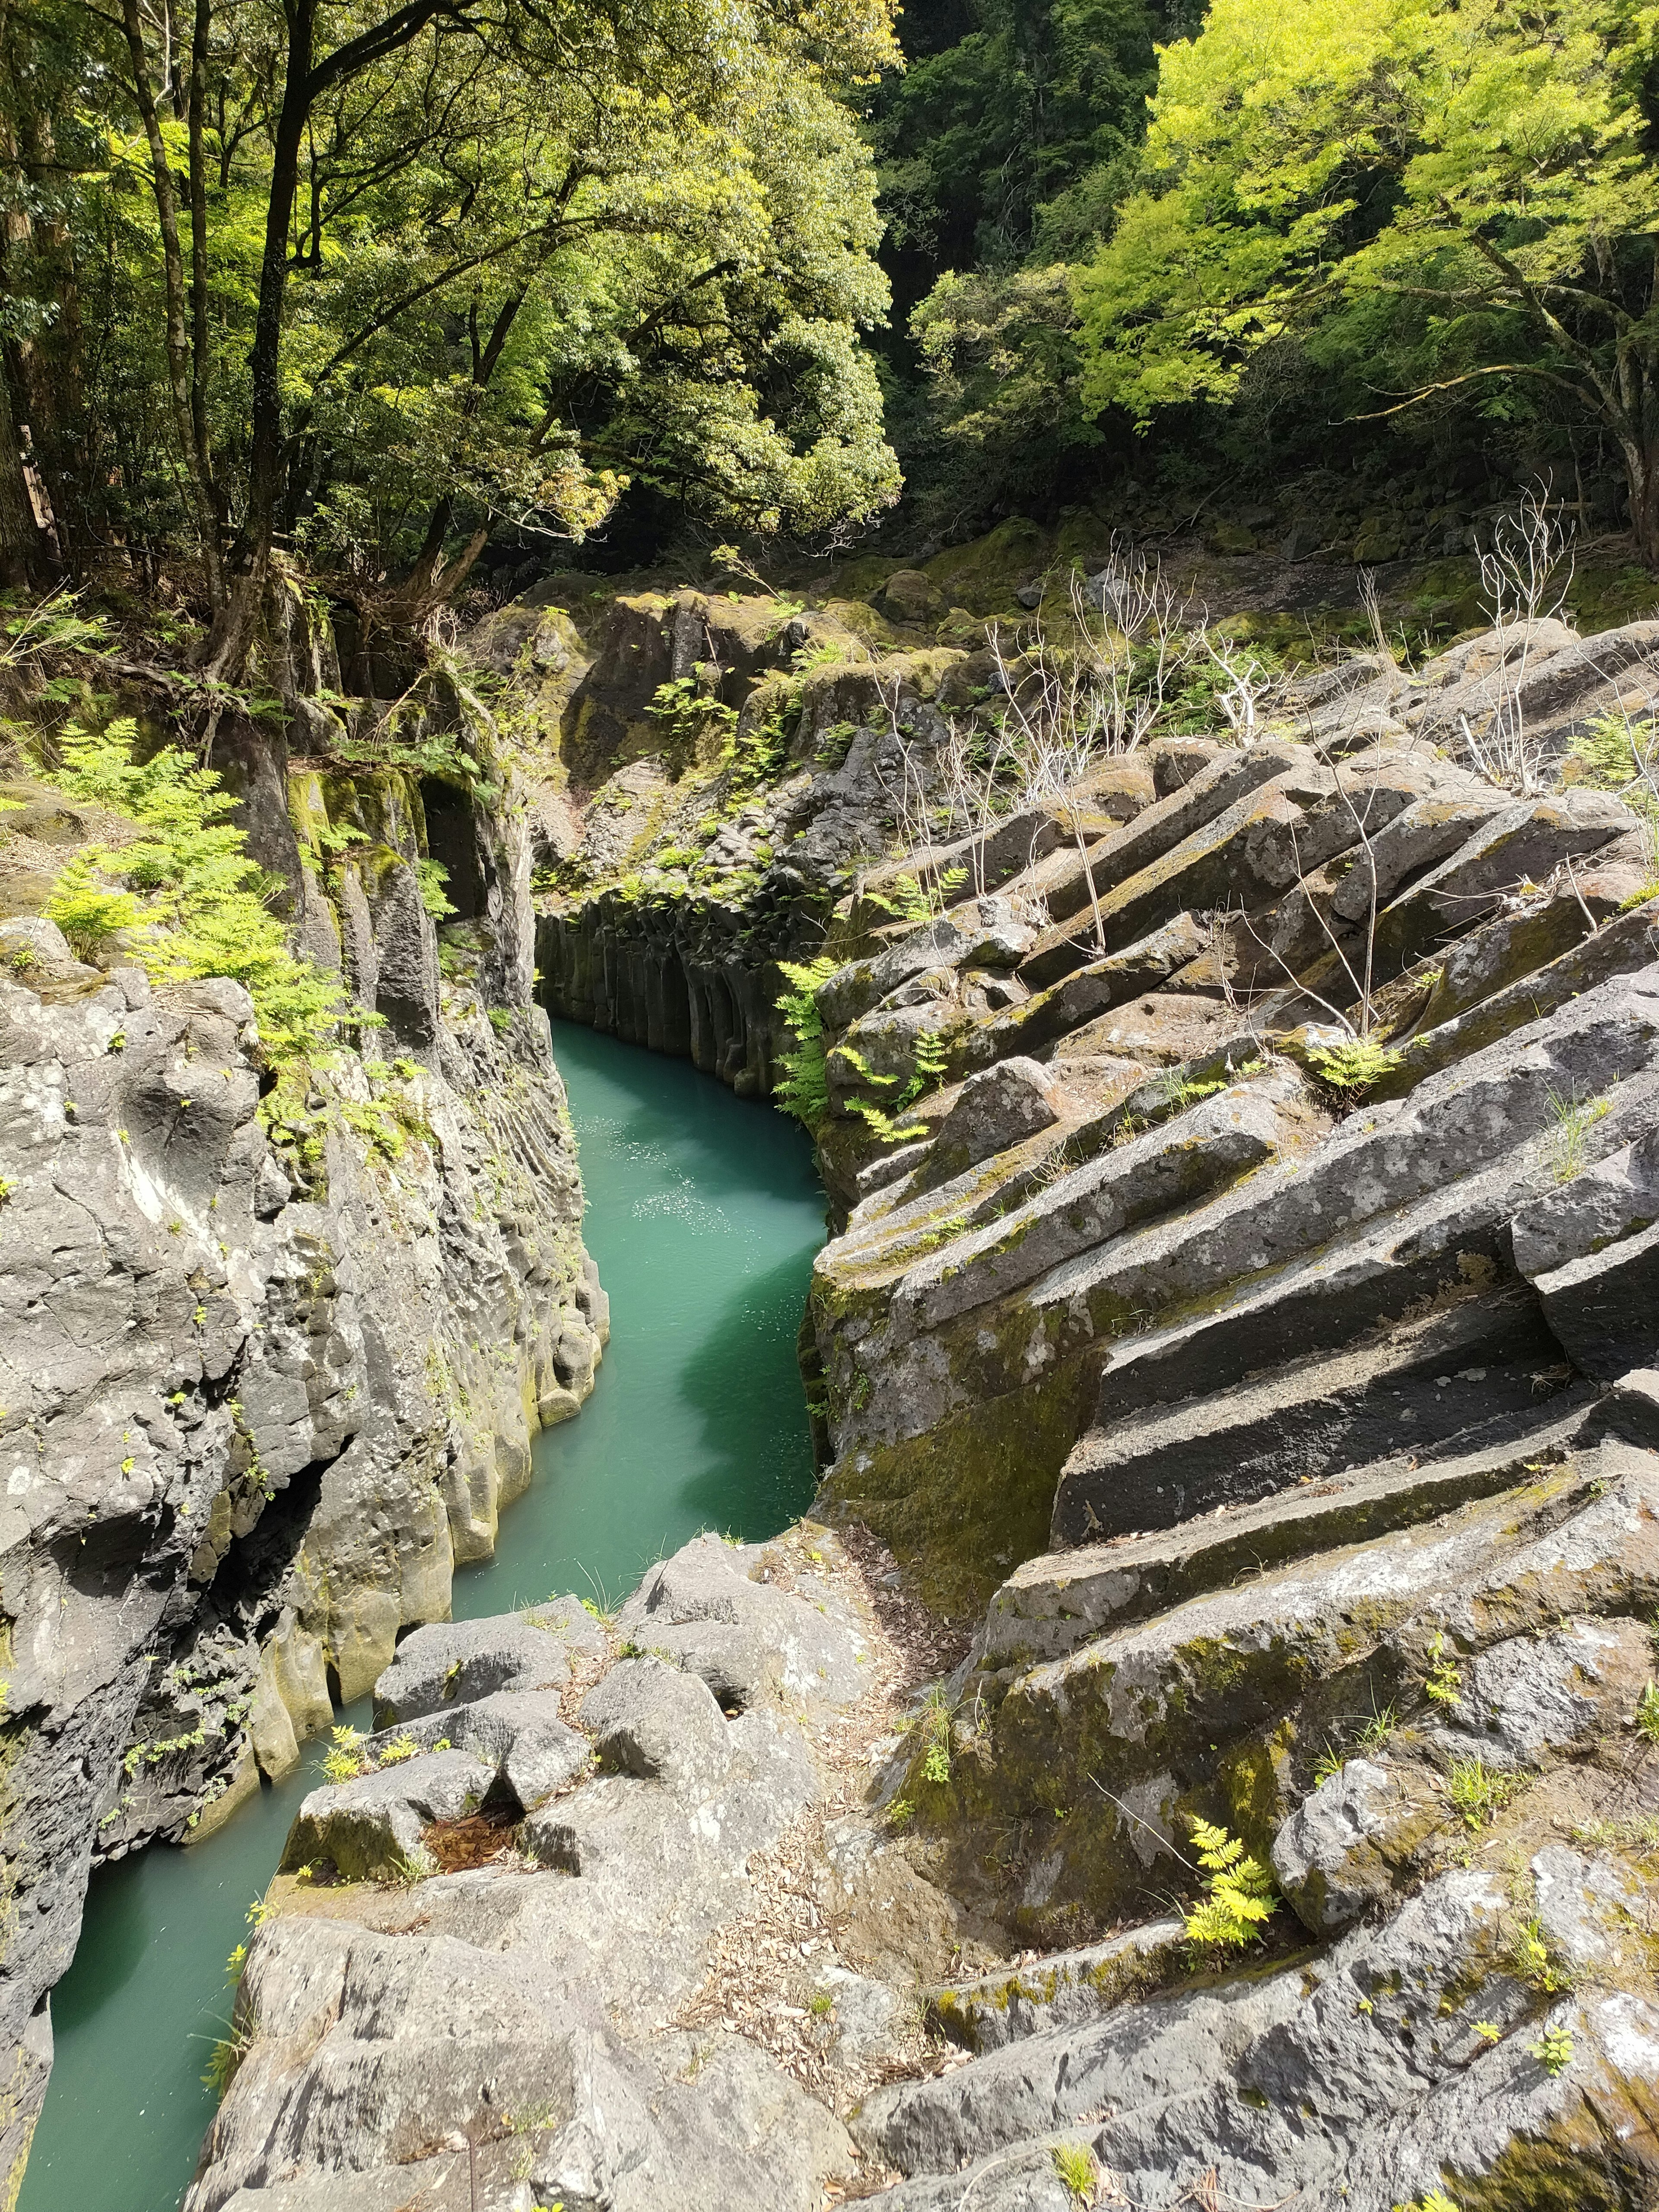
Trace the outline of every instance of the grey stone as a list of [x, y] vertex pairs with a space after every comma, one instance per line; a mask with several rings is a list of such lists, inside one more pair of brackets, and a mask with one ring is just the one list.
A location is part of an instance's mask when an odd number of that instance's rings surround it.
[[1550, 1328], [1574, 1363], [1586, 1373], [1609, 1382], [1651, 1359], [1659, 1345], [1659, 1227], [1658, 1224], [1537, 1277], [1535, 1285]]
[[1280, 1828], [1272, 1845], [1271, 1864], [1279, 1885], [1304, 1923], [1317, 1936], [1343, 1929], [1410, 1879], [1415, 1849], [1446, 1817], [1445, 1803], [1432, 1793], [1421, 1773], [1368, 1759], [1352, 1759], [1316, 1788]]
[[726, 1771], [731, 1758], [726, 1721], [707, 1684], [655, 1659], [643, 1658], [620, 1661], [584, 1700], [580, 1712], [601, 1764], [626, 1774], [681, 1784], [718, 1780]]
[[432, 1863], [422, 1842], [423, 1829], [433, 1822], [459, 1819], [479, 1809], [495, 1778], [495, 1767], [470, 1752], [453, 1749], [402, 1760], [392, 1766], [313, 1791], [304, 1800], [284, 1850], [284, 1868], [331, 1862], [342, 1877], [349, 1881], [382, 1879], [410, 1869], [429, 1870]]
[[453, 1623], [437, 1623], [416, 1630], [399, 1645], [396, 1658], [374, 1685], [376, 1723], [382, 1729], [486, 1698], [500, 1689], [530, 1690], [562, 1684], [568, 1678], [573, 1656], [594, 1654], [603, 1647], [600, 1630], [575, 1599], [563, 1599], [532, 1609], [532, 1613]]
[[[1543, 2020], [1571, 2038], [1571, 2062], [1553, 2075], [1529, 2056], [1536, 2018], [1529, 1994], [1504, 1972], [1506, 1893], [1488, 1874], [1444, 1874], [1378, 1928], [1357, 1929], [1312, 1965], [1126, 2007], [1091, 2027], [1036, 2035], [931, 2081], [875, 2092], [857, 2116], [859, 2135], [872, 2154], [916, 2178], [872, 2200], [900, 2212], [945, 2212], [982, 2173], [987, 2202], [1014, 2208], [1043, 2202], [1028, 2191], [1062, 2130], [1092, 2145], [1121, 2194], [1147, 2206], [1172, 2206], [1202, 2183], [1225, 2200], [1273, 2203], [1290, 2191], [1370, 2212], [1389, 2212], [1402, 2198], [1491, 2173], [1515, 2138], [1560, 2142], [1559, 2186], [1590, 2200], [1616, 2173], [1624, 2154], [1596, 2130], [1571, 2130], [1585, 2086], [1613, 2069], [1639, 2110], [1659, 2078], [1659, 2012], [1624, 1991], [1558, 2000]], [[1552, 1939], [1565, 1943], [1586, 1915], [1592, 1921], [1586, 1955], [1606, 1959], [1615, 1908], [1550, 1863], [1533, 1876], [1536, 1915]], [[1490, 2050], [1473, 2031], [1479, 2018], [1498, 2025], [1501, 2040]], [[1014, 2172], [1010, 2192], [999, 2195], [992, 2162]]]
[[[764, 1547], [734, 1547], [711, 1534], [696, 1539], [653, 1570], [617, 1614], [617, 1629], [647, 1649], [660, 1644], [664, 1630], [706, 1625], [720, 1630], [741, 1629], [768, 1655], [768, 1676], [775, 1669], [778, 1686], [791, 1697], [848, 1703], [862, 1696], [867, 1685], [860, 1661], [866, 1644], [856, 1623], [835, 1617], [820, 1604], [769, 1585]], [[708, 1672], [719, 1672], [730, 1645], [720, 1634], [708, 1640]], [[680, 1663], [704, 1672], [691, 1658], [695, 1641], [689, 1635], [676, 1641], [673, 1650]]]
[[978, 2053], [996, 2050], [1030, 2036], [1075, 2027], [1093, 2020], [1162, 1978], [1185, 1948], [1185, 1923], [1178, 1917], [1139, 1926], [1098, 1944], [1032, 1959], [1011, 1967], [997, 1968], [974, 1979], [930, 1990], [927, 1998], [929, 2020], [950, 2039]]
[[387, 1746], [413, 1741], [425, 1753], [442, 1741], [489, 1762], [523, 1809], [528, 1811], [586, 1765], [592, 1750], [587, 1740], [562, 1721], [559, 1692], [504, 1690], [463, 1704], [445, 1705], [422, 1717], [387, 1728], [365, 1739], [364, 1747], [371, 1759], [379, 1760]]
[[1028, 1058], [1014, 1057], [968, 1078], [937, 1133], [936, 1147], [963, 1166], [974, 1164], [1051, 1126], [1060, 1118], [1060, 1108], [1054, 1097], [1060, 1087], [1054, 1074]]
[[1158, 1406], [1114, 1419], [1082, 1438], [1067, 1461], [1055, 1494], [1053, 1529], [1054, 1545], [1169, 1524], [1300, 1482], [1320, 1480], [1405, 1446], [1419, 1455], [1449, 1452], [1459, 1437], [1475, 1441], [1486, 1423], [1535, 1408], [1541, 1390], [1536, 1377], [1557, 1362], [1557, 1348], [1534, 1296], [1521, 1288], [1499, 1299], [1462, 1304], [1336, 1352], [1289, 1361], [1267, 1379], [1188, 1398], [1172, 1412]]

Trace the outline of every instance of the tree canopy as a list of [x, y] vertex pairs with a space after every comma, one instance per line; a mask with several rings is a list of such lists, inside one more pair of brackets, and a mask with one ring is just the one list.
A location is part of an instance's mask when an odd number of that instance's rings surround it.
[[196, 546], [228, 657], [241, 650], [273, 545], [398, 583], [414, 608], [456, 585], [492, 526], [580, 539], [631, 485], [712, 525], [811, 534], [868, 515], [895, 495], [898, 479], [862, 334], [885, 313], [871, 166], [848, 94], [895, 56], [886, 0], [330, 0], [0, 1], [0, 152], [7, 196], [0, 348], [9, 400], [0, 456], [22, 466], [38, 532], [70, 569], [111, 546]]
[[1139, 187], [1122, 204], [1112, 237], [1074, 277], [1085, 405], [1123, 407], [1138, 422], [1194, 399], [1231, 401], [1261, 348], [1294, 331], [1331, 378], [1338, 410], [1375, 414], [1460, 388], [1495, 410], [1528, 405], [1528, 389], [1548, 387], [1606, 425], [1624, 459], [1638, 543], [1659, 556], [1659, 303], [1654, 281], [1659, 220], [1650, 95], [1658, 10], [1620, 0], [1459, 0], [1286, 1], [1269, 12], [1249, 0], [1218, 0], [1200, 35], [1164, 50]]

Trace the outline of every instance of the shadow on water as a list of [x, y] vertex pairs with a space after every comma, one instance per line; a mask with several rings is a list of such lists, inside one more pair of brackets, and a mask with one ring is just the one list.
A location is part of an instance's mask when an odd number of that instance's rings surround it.
[[[775, 1532], [810, 1502], [814, 1475], [794, 1344], [813, 1257], [823, 1237], [823, 1200], [803, 1133], [769, 1109], [741, 1101], [689, 1066], [567, 1024], [556, 1024], [556, 1051], [569, 1090], [589, 1206], [586, 1236], [613, 1303], [613, 1334], [595, 1393], [578, 1419], [537, 1439], [532, 1488], [504, 1517], [498, 1561], [457, 1573], [454, 1614], [471, 1618], [567, 1589], [620, 1598], [652, 1559], [708, 1526], [756, 1538]], [[237, 1814], [221, 1833], [186, 1851], [157, 1848], [94, 1878], [76, 1958], [52, 2000], [58, 2058], [21, 2199], [21, 2212], [171, 2212], [185, 2189], [214, 2103], [198, 2078], [230, 2009], [224, 1961], [244, 1934], [246, 1907], [268, 1883], [301, 1795], [315, 1784], [325, 1745], [312, 1743], [301, 1773]]]

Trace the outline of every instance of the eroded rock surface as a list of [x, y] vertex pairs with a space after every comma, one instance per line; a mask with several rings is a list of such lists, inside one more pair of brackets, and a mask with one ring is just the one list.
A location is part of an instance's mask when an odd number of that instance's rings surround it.
[[529, 1481], [531, 1434], [580, 1406], [607, 1332], [605, 1298], [580, 1242], [582, 1191], [544, 1014], [531, 1005], [526, 857], [521, 830], [457, 819], [476, 841], [471, 956], [443, 980], [433, 921], [416, 895], [416, 795], [333, 782], [328, 801], [356, 833], [349, 849], [376, 897], [346, 868], [331, 896], [296, 862], [303, 934], [380, 1027], [374, 1049], [340, 1052], [278, 1097], [246, 992], [223, 979], [154, 987], [136, 966], [88, 967], [40, 917], [0, 922], [0, 1437], [6, 1447], [0, 1597], [4, 1610], [7, 1933], [0, 1976], [0, 2033], [21, 2051], [0, 2134], [0, 2170], [18, 2175], [51, 2061], [48, 1993], [73, 1954], [89, 1866], [149, 1843], [204, 1835], [269, 1777], [293, 1769], [300, 1744], [387, 1667], [400, 1629], [447, 1615], [453, 1563], [490, 1553], [501, 1509]]
[[[570, 1642], [571, 1606], [465, 1626], [473, 1691], [456, 1674], [444, 1724], [460, 1750], [426, 1749], [308, 1798], [291, 1837], [276, 1913], [254, 1937], [237, 2005], [250, 2045], [208, 2141], [190, 2212], [285, 2212], [421, 2202], [440, 2208], [468, 2204], [467, 2142], [474, 2143], [481, 2203], [701, 2212], [712, 2206], [817, 2212], [825, 2182], [858, 2163], [833, 2091], [916, 2038], [913, 2013], [890, 1974], [872, 1975], [858, 1927], [892, 1899], [879, 1868], [890, 1848], [864, 1798], [869, 1767], [860, 1753], [902, 1675], [838, 1544], [809, 1530], [765, 1547], [699, 1540], [653, 1571], [614, 1628]], [[552, 1794], [528, 1808], [510, 1779], [510, 1748], [495, 1779], [477, 1753], [504, 1704], [525, 1707], [558, 1692], [488, 1686], [537, 1637], [569, 1670], [564, 1707], [583, 1761]], [[459, 1823], [494, 1807], [498, 1825], [488, 1863], [387, 1890], [366, 1884], [365, 1814], [420, 1829], [413, 1850], [442, 1856]], [[418, 1630], [378, 1687], [383, 1710], [401, 1706], [461, 1631]], [[841, 1840], [842, 1876], [790, 1855], [838, 1803], [854, 1808]], [[744, 1705], [725, 1711], [704, 1677], [728, 1672], [735, 1633], [753, 1656]], [[781, 1944], [768, 1934], [776, 1887], [799, 1879], [805, 1940]], [[363, 1747], [366, 1759], [398, 1740], [389, 1729]]]

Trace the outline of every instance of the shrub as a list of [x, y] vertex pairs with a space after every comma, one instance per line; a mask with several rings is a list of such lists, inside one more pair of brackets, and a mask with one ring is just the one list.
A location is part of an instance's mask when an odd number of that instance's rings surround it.
[[1650, 1741], [1659, 1741], [1659, 1684], [1650, 1680], [1642, 1692], [1635, 1709], [1634, 1723], [1638, 1731]]
[[1190, 1825], [1200, 1865], [1207, 1872], [1206, 1897], [1185, 1917], [1185, 1933], [1194, 1945], [1212, 1948], [1239, 1948], [1258, 1937], [1261, 1927], [1273, 1913], [1279, 1901], [1268, 1870], [1246, 1851], [1244, 1844], [1223, 1828], [1195, 1818]]
[[[252, 998], [265, 1051], [275, 1066], [313, 1054], [331, 1036], [344, 1006], [342, 984], [291, 951], [285, 930], [267, 902], [277, 886], [246, 854], [245, 834], [226, 819], [236, 805], [216, 774], [199, 769], [179, 749], [165, 746], [141, 765], [131, 757], [137, 726], [125, 717], [94, 733], [70, 725], [59, 738], [63, 762], [52, 778], [68, 795], [125, 814], [143, 834], [118, 849], [94, 848], [64, 870], [55, 900], [78, 866], [70, 890], [94, 887], [94, 871], [122, 877], [130, 890], [105, 895], [127, 902], [122, 920], [109, 919], [107, 930], [143, 923], [134, 956], [157, 981], [222, 975], [244, 984]], [[142, 908], [130, 895], [135, 891], [149, 895]]]

